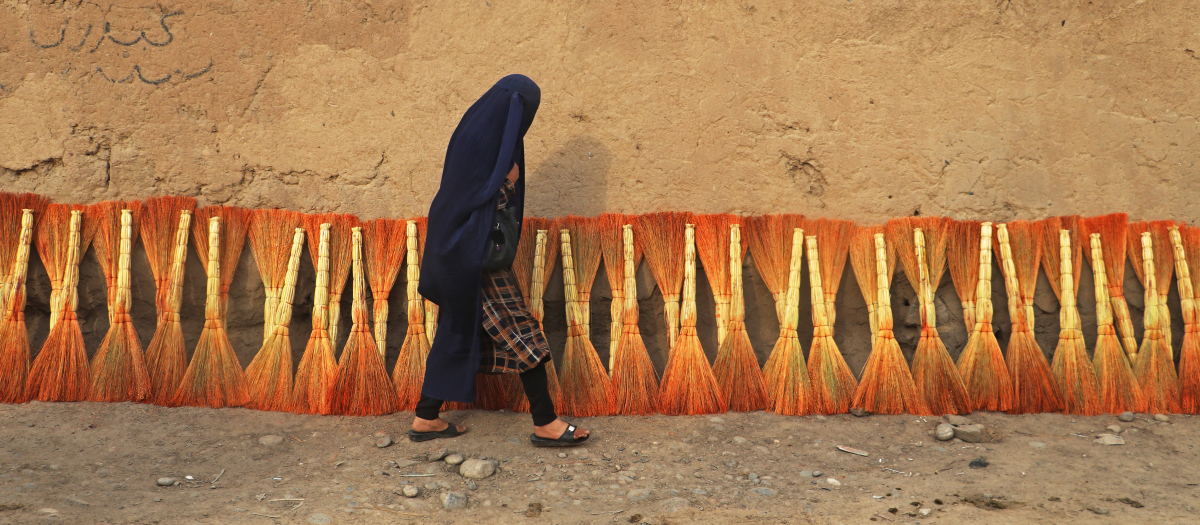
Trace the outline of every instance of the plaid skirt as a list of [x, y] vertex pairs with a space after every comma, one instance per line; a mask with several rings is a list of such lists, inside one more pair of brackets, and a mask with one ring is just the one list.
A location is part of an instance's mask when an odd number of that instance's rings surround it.
[[550, 349], [538, 321], [534, 319], [524, 301], [517, 283], [509, 269], [483, 272], [483, 314], [481, 351], [482, 357], [480, 372], [493, 374], [508, 373], [520, 373], [532, 368], [550, 356]]

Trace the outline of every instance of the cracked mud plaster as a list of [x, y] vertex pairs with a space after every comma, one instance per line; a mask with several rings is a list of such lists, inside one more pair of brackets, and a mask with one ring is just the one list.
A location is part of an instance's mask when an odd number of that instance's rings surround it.
[[[175, 194], [195, 196], [204, 203], [355, 213], [362, 218], [422, 216], [437, 188], [445, 144], [464, 109], [497, 78], [517, 71], [533, 77], [543, 88], [543, 105], [527, 139], [530, 214], [549, 216], [664, 210], [748, 213], [790, 212], [874, 222], [915, 213], [1000, 221], [1125, 210], [1134, 219], [1196, 219], [1200, 153], [1198, 106], [1200, 8], [1195, 3], [1103, 0], [1054, 7], [1018, 0], [1000, 2], [949, 1], [926, 5], [850, 1], [800, 6], [786, 2], [591, 5], [535, 2], [234, 2], [218, 5], [187, 0], [163, 6], [128, 2], [35, 2], [9, 0], [0, 3], [0, 184], [8, 191], [35, 191], [63, 203]], [[247, 249], [230, 294], [240, 324], [230, 330], [244, 364], [261, 340], [261, 284]], [[854, 283], [842, 283], [836, 338], [856, 371], [866, 359], [865, 308]], [[768, 294], [747, 261], [747, 302], [755, 346], [765, 359], [777, 331]], [[105, 333], [102, 282], [95, 267], [85, 271], [80, 305], [90, 349]], [[666, 360], [660, 298], [650, 285], [643, 285], [643, 331], [659, 366]], [[965, 343], [957, 300], [947, 278], [939, 290], [939, 325], [953, 354]], [[897, 335], [908, 353], [915, 344], [911, 290], [899, 274], [893, 293]], [[1058, 322], [1055, 299], [1042, 297], [1036, 329], [1044, 351], [1052, 353]], [[595, 347], [606, 354], [608, 307], [600, 277], [592, 310]], [[184, 312], [202, 310], [203, 285], [199, 263], [190, 259]], [[715, 353], [711, 297], [700, 281], [700, 320], [707, 352]], [[561, 298], [546, 303], [551, 341], [558, 350], [565, 338]], [[44, 338], [43, 302], [35, 286], [28, 299], [35, 350]], [[135, 249], [135, 296], [153, 297], [140, 243]], [[144, 301], [133, 306], [143, 340], [153, 333], [152, 304]], [[403, 335], [403, 294], [393, 294], [393, 334]], [[1079, 301], [1088, 327], [1090, 272], [1085, 268]], [[1006, 323], [1002, 280], [996, 279], [997, 327]], [[1133, 307], [1142, 290], [1127, 271], [1127, 294]], [[296, 332], [308, 321], [298, 290]], [[187, 319], [189, 344], [193, 346], [200, 324]], [[801, 311], [801, 338], [812, 326]]]

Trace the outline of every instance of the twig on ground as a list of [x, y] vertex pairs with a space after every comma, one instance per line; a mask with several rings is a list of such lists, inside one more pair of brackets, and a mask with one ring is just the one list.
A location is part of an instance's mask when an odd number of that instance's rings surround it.
[[210, 484], [214, 484], [222, 477], [226, 470], [222, 469], [218, 475], [216, 477]]
[[596, 512], [592, 512], [591, 515], [598, 515], [615, 514], [619, 514], [625, 512], [625, 509], [618, 509], [620, 510], [606, 511]]
[[404, 477], [431, 477], [437, 475], [435, 474], [401, 474], [397, 476]]
[[279, 516], [274, 516], [256, 513], [250, 513], [250, 515], [263, 517], [273, 519], [279, 519]]

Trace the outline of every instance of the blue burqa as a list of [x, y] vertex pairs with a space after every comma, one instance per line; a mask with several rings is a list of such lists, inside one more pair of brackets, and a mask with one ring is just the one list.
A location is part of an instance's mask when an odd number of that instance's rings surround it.
[[505, 205], [514, 210], [519, 222], [523, 217], [525, 164], [523, 138], [532, 123], [540, 102], [540, 89], [530, 78], [518, 74], [506, 76], [492, 87], [466, 111], [449, 141], [439, 190], [431, 204], [418, 293], [439, 306], [438, 328], [427, 361], [422, 393], [430, 398], [467, 403], [474, 402], [476, 373], [481, 363], [480, 337], [482, 322], [482, 269], [486, 259], [486, 244], [493, 223], [501, 185], [514, 164], [518, 164], [520, 173], [515, 193]]

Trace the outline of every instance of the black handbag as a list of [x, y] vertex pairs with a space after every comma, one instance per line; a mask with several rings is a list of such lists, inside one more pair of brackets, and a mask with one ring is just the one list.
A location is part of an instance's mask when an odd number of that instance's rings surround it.
[[487, 258], [483, 267], [486, 272], [511, 268], [516, 255], [520, 232], [520, 225], [512, 209], [506, 207], [496, 211], [493, 225], [490, 232], [487, 247]]

